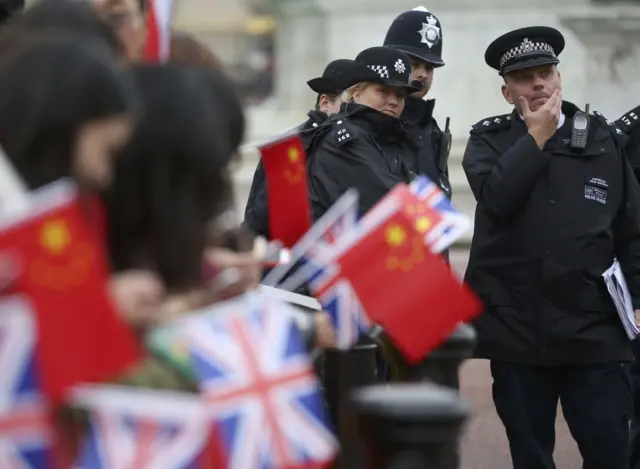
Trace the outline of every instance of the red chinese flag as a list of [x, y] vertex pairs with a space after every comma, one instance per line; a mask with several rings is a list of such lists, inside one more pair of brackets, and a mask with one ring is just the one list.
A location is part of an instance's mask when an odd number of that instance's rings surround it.
[[306, 158], [303, 143], [298, 134], [294, 134], [270, 143], [260, 148], [266, 178], [269, 224], [271, 239], [281, 241], [285, 246], [291, 248], [307, 232], [311, 225], [311, 213], [309, 201], [306, 166]]
[[420, 361], [454, 331], [458, 323], [481, 313], [481, 303], [469, 289], [454, 278], [440, 256], [432, 253], [424, 241], [425, 227], [436, 225], [422, 210], [417, 216], [404, 205], [342, 254], [338, 260], [340, 267], [340, 277], [348, 279], [362, 306], [371, 320], [381, 325], [408, 361], [412, 363]]
[[95, 208], [95, 201], [85, 204], [78, 197], [73, 187], [62, 181], [36, 192], [33, 196], [25, 216], [7, 218], [6, 212], [0, 214], [0, 252], [8, 252], [19, 260], [20, 270], [14, 291], [26, 294], [32, 303], [37, 318], [39, 339], [37, 355], [44, 392], [54, 403], [61, 402], [68, 388], [80, 382], [96, 382], [112, 379], [141, 357], [139, 342], [129, 327], [121, 321], [114, 311], [107, 287], [109, 271], [103, 244], [104, 235], [91, 223], [97, 219], [88, 217], [87, 209]]

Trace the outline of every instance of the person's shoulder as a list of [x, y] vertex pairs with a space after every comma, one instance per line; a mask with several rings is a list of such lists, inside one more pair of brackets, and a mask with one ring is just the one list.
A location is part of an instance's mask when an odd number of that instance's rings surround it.
[[347, 117], [343, 115], [337, 115], [332, 117], [322, 125], [329, 127], [327, 138], [329, 143], [339, 148], [351, 145], [362, 137], [363, 131]]
[[490, 117], [482, 119], [473, 125], [472, 126], [472, 132], [479, 134], [487, 133], [492, 132], [498, 132], [506, 129], [510, 127], [512, 118], [513, 118], [511, 113], [507, 114], [503, 114]]
[[633, 109], [629, 111], [616, 120], [615, 123], [622, 131], [628, 135], [634, 134], [640, 132], [640, 127], [638, 124], [640, 121], [640, 106], [638, 106]]
[[629, 139], [626, 133], [618, 126], [616, 122], [609, 119], [597, 110], [594, 110], [590, 117], [592, 121], [593, 121], [611, 135], [619, 147], [625, 147]]

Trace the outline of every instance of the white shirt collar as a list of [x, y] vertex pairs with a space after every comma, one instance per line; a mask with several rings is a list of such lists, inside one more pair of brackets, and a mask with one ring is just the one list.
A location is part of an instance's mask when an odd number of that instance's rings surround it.
[[[566, 118], [566, 117], [564, 113], [561, 113], [560, 117], [558, 122], [557, 129], [559, 129], [564, 125]], [[524, 119], [522, 115], [518, 115], [520, 119], [524, 121]]]

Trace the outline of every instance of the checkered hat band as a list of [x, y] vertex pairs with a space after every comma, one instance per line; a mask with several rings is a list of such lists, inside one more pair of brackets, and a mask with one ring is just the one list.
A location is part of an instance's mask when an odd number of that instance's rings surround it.
[[368, 65], [370, 66], [366, 66], [375, 72], [382, 78], [389, 78], [389, 72], [386, 66], [374, 65]]
[[521, 44], [508, 50], [500, 59], [500, 67], [503, 67], [507, 61], [535, 53], [546, 53], [556, 57], [553, 47], [549, 44], [544, 42], [533, 42], [525, 39]]

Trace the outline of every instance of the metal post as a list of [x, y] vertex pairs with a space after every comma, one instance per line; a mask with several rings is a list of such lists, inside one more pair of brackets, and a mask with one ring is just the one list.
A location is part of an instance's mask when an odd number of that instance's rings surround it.
[[419, 375], [424, 380], [429, 380], [454, 389], [459, 391], [459, 368], [463, 361], [471, 357], [476, 343], [476, 333], [472, 326], [461, 323], [452, 335], [439, 347], [431, 353], [417, 366]]
[[325, 350], [323, 380], [329, 413], [336, 428], [336, 432], [341, 445], [341, 453], [336, 467], [350, 469], [354, 467], [355, 452], [353, 443], [357, 435], [354, 422], [355, 418], [351, 410], [349, 399], [350, 393], [356, 388], [377, 383], [377, 364], [376, 359], [377, 347], [374, 343], [365, 345], [358, 345], [348, 350]]
[[364, 448], [364, 468], [371, 469], [456, 469], [459, 463], [458, 444], [463, 424], [469, 413], [469, 409], [455, 391], [435, 384], [398, 384], [390, 386], [379, 385], [360, 389], [353, 394], [352, 404], [357, 415], [357, 425]]

